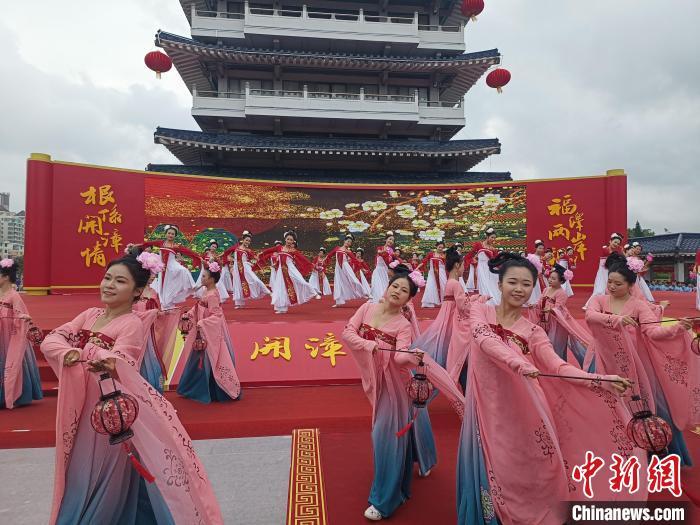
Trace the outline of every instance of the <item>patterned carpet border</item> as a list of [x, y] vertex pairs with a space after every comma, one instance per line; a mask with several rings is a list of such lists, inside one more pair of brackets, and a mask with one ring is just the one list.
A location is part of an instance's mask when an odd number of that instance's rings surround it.
[[319, 429], [295, 429], [292, 434], [291, 458], [287, 525], [327, 525], [326, 505], [320, 453]]

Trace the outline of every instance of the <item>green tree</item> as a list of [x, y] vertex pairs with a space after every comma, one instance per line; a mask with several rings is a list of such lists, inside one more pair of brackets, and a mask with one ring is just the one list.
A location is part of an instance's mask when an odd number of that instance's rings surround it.
[[639, 221], [636, 221], [634, 228], [628, 228], [628, 238], [649, 237], [657, 235], [652, 229], [646, 229], [641, 227]]

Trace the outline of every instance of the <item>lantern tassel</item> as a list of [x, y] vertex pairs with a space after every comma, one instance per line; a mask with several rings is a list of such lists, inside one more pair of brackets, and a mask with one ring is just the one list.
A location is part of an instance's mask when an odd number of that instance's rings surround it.
[[477, 20], [477, 19], [476, 15], [472, 15], [470, 18], [470, 19], [472, 22], [476, 22]]
[[127, 442], [123, 442], [122, 445], [128, 456], [134, 468], [145, 481], [152, 484], [155, 480], [155, 478], [139, 460], [134, 454]]
[[412, 409], [412, 413], [413, 413], [411, 420], [403, 428], [396, 432], [396, 437], [399, 438], [403, 436], [408, 433], [416, 419], [417, 415], [417, 411], [416, 411]]
[[198, 363], [198, 369], [201, 370], [203, 369], [203, 352], [200, 352]]
[[497, 89], [498, 94], [501, 94], [502, 93], [502, 89], [503, 88], [499, 87]]
[[156, 72], [157, 79], [161, 79], [161, 72], [159, 71]]

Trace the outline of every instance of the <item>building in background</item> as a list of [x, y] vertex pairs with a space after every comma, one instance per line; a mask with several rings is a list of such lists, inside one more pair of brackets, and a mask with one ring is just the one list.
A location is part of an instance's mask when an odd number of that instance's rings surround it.
[[464, 95], [501, 57], [497, 49], [466, 53], [465, 32], [469, 18], [461, 14], [461, 0], [405, 3], [394, 0], [329, 0], [323, 1], [291, 0], [282, 4], [276, 0], [244, 1], [180, 0], [192, 31], [189, 37], [158, 31], [155, 43], [169, 55], [192, 96], [192, 114], [202, 131], [158, 128], [154, 135], [155, 142], [168, 148], [183, 165], [149, 165], [147, 169], [154, 171], [301, 182], [448, 183], [511, 181], [510, 173], [485, 173], [469, 171], [490, 155], [501, 153], [499, 139], [451, 140], [465, 125]]
[[689, 273], [693, 270], [697, 250], [700, 249], [700, 233], [674, 233], [645, 237], [631, 238], [629, 242], [639, 242], [642, 247], [642, 255], [652, 253], [654, 257], [647, 279], [648, 281], [685, 282], [690, 280]]
[[0, 192], [0, 211], [9, 211], [10, 205], [10, 193], [6, 192]]
[[23, 255], [24, 251], [24, 242], [25, 212], [23, 211], [17, 213], [9, 211], [10, 203], [10, 193], [0, 192], [0, 257], [17, 257]]

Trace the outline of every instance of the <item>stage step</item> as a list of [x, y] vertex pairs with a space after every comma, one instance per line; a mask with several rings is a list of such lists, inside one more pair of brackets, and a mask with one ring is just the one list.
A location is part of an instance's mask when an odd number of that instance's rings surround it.
[[58, 395], [58, 380], [46, 381], [42, 380], [42, 392], [45, 397], [54, 397]]
[[39, 371], [40, 378], [42, 382], [53, 381], [57, 381], [57, 378], [53, 370], [50, 366], [46, 361], [39, 361], [37, 363]]

